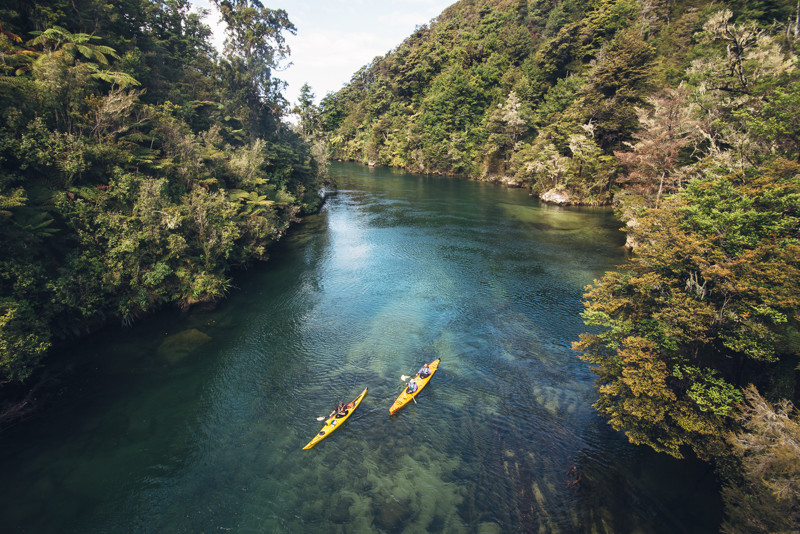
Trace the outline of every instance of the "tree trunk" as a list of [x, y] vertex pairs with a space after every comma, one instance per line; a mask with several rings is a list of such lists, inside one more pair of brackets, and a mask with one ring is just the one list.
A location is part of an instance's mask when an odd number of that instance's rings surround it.
[[662, 193], [665, 174], [666, 173], [662, 173], [659, 188], [655, 205], [656, 209], [658, 207]]
[[794, 30], [794, 34], [795, 40], [797, 40], [799, 35], [800, 35], [800, 0], [798, 0], [796, 12], [796, 17]]

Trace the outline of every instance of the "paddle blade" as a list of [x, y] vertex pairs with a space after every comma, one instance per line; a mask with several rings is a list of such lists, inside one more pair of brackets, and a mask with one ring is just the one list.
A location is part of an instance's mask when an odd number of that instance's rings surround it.
[[325, 420], [325, 417], [323, 416], [321, 416], [316, 418], [317, 421], [321, 421]]
[[406, 375], [401, 375], [400, 380], [405, 382], [406, 381], [411, 377]]

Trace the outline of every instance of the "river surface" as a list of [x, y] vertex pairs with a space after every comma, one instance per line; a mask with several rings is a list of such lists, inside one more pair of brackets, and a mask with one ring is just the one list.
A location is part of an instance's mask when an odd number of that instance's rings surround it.
[[[349, 164], [331, 165], [340, 188], [320, 213], [306, 219], [274, 250], [270, 261], [237, 275], [230, 297], [212, 312], [163, 312], [127, 329], [110, 329], [78, 342], [52, 359], [68, 370], [57, 406], [0, 434], [0, 523], [5, 533], [352, 533], [395, 532], [498, 533], [502, 532], [701, 533], [717, 531], [722, 512], [715, 480], [706, 466], [691, 460], [678, 461], [632, 445], [595, 414], [593, 374], [569, 347], [585, 329], [580, 317], [583, 287], [624, 260], [624, 237], [609, 210], [544, 206], [520, 190], [450, 178], [422, 176]], [[439, 357], [440, 369], [414, 402], [392, 417], [387, 410], [403, 387], [400, 377]], [[300, 450], [323, 426], [315, 418], [329, 413], [337, 401], [353, 400], [367, 386], [370, 392], [349, 420], [312, 450]]]

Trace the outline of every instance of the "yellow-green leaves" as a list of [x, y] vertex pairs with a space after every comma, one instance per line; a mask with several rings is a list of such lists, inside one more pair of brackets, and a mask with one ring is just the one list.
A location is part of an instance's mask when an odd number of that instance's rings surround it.
[[23, 381], [34, 371], [39, 360], [50, 346], [50, 337], [46, 325], [37, 317], [28, 303], [24, 301], [16, 301], [9, 299], [1, 299], [0, 304], [0, 384], [12, 381]]
[[615, 427], [626, 432], [633, 441], [679, 456], [681, 447], [691, 447], [702, 457], [727, 454], [717, 436], [735, 425], [736, 407], [741, 400], [741, 388], [755, 369], [762, 378], [772, 372], [780, 373], [780, 366], [769, 364], [796, 357], [788, 339], [798, 324], [800, 273], [800, 222], [797, 198], [800, 176], [785, 172], [761, 168], [756, 179], [737, 184], [725, 176], [693, 181], [682, 194], [668, 198], [661, 208], [641, 211], [635, 231], [639, 244], [631, 261], [618, 272], [609, 273], [587, 293], [586, 324], [597, 329], [574, 346], [596, 369], [601, 398], [596, 405]]

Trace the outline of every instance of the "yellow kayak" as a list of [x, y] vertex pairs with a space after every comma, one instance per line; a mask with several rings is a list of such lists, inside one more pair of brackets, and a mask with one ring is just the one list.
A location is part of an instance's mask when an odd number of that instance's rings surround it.
[[367, 388], [365, 388], [363, 392], [353, 401], [346, 406], [346, 415], [338, 417], [334, 416], [327, 419], [322, 429], [303, 449], [309, 449], [316, 445], [320, 441], [325, 438], [344, 423], [356, 409], [363, 399], [367, 392]]
[[408, 388], [406, 387], [393, 404], [390, 409], [390, 414], [394, 414], [398, 410], [404, 406], [414, 398], [428, 383], [436, 371], [441, 360], [437, 358], [437, 359], [430, 363], [429, 366], [431, 373], [425, 378], [420, 377], [418, 373], [412, 380], [416, 382], [418, 387], [414, 393], [408, 393]]

